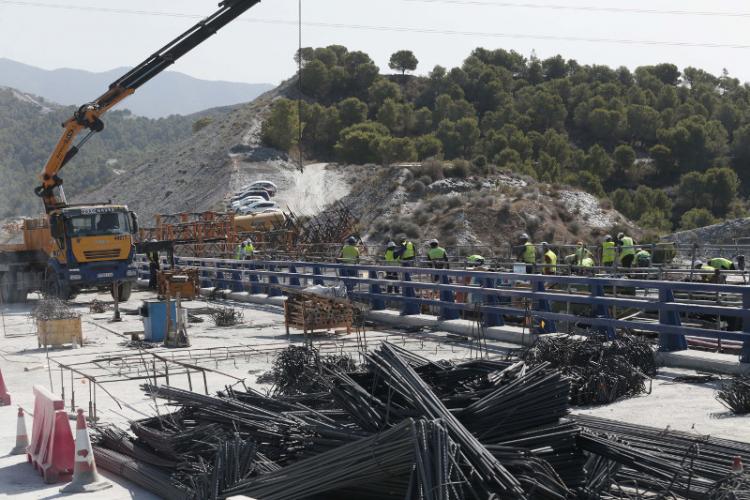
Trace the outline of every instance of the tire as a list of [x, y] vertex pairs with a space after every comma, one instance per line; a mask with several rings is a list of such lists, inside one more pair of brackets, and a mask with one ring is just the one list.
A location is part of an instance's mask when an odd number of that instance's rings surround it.
[[46, 272], [45, 280], [44, 295], [51, 298], [58, 298], [64, 301], [70, 300], [72, 296], [70, 289], [63, 283], [59, 279], [54, 269], [48, 268]]
[[0, 273], [0, 302], [9, 304], [14, 303], [20, 303], [25, 302], [27, 294], [27, 289], [19, 289], [17, 277], [14, 272], [6, 272], [4, 273]]
[[[118, 302], [125, 302], [130, 299], [132, 292], [132, 282], [121, 282], [118, 287]], [[114, 300], [114, 286], [111, 289], [111, 294]]]

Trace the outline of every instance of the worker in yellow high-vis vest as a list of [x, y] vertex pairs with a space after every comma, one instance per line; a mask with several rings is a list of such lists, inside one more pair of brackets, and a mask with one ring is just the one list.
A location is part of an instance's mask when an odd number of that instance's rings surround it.
[[601, 262], [602, 266], [609, 267], [613, 266], [615, 262], [616, 256], [616, 243], [611, 235], [607, 234], [604, 239], [601, 246]]
[[628, 236], [621, 232], [618, 235], [618, 239], [617, 244], [620, 248], [620, 264], [624, 267], [631, 267], [636, 253], [636, 249], [635, 247], [636, 243], [632, 237]]
[[541, 244], [544, 263], [543, 274], [548, 275], [552, 275], [556, 274], [557, 255], [549, 246], [547, 242], [542, 242]]
[[534, 266], [536, 262], [536, 249], [533, 243], [531, 242], [528, 234], [524, 233], [521, 234], [519, 239], [521, 244], [518, 257], [520, 261], [526, 263], [526, 271], [529, 275], [534, 272]]

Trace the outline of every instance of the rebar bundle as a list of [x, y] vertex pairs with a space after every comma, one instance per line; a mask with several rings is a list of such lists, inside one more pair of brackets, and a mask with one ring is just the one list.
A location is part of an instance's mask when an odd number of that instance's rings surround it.
[[750, 445], [583, 416], [568, 416], [570, 381], [547, 362], [530, 366], [522, 361], [473, 360], [461, 363], [428, 360], [393, 344], [386, 343], [364, 355], [363, 365], [355, 366], [351, 359], [325, 358], [312, 349], [289, 348], [279, 356], [268, 379], [277, 385], [269, 394], [230, 387], [212, 397], [173, 387], [147, 384], [142, 387], [150, 396], [170, 401], [178, 410], [132, 423], [130, 432], [104, 427], [95, 436], [97, 448], [110, 450], [107, 465], [160, 495], [194, 499], [220, 499], [239, 494], [266, 499], [393, 499], [445, 500], [479, 498], [543, 500], [681, 498], [689, 499], [742, 498], [748, 482], [732, 468], [734, 459], [750, 463]]
[[717, 398], [721, 403], [735, 414], [742, 415], [750, 413], [750, 375], [740, 375], [727, 380], [722, 381], [720, 390], [718, 391]]
[[644, 341], [625, 336], [621, 336], [612, 341], [597, 337], [581, 340], [570, 337], [558, 337], [541, 340], [526, 353], [524, 359], [532, 365], [545, 362], [558, 369], [571, 379], [571, 404], [575, 406], [597, 404], [608, 404], [625, 397], [630, 397], [646, 392], [646, 380], [656, 374], [656, 367], [654, 355], [651, 345]]
[[244, 315], [242, 311], [231, 307], [223, 307], [221, 308], [214, 308], [210, 310], [209, 315], [212, 320], [217, 327], [225, 327], [234, 326], [241, 323], [244, 319]]
[[52, 297], [48, 297], [39, 301], [32, 311], [31, 316], [39, 321], [74, 319], [79, 318], [80, 314], [76, 312], [61, 299]]

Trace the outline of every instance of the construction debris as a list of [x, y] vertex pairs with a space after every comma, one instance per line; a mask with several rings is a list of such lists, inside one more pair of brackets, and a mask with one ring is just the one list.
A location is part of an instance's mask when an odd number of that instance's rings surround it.
[[349, 373], [356, 369], [356, 362], [349, 355], [329, 355], [321, 357], [318, 350], [312, 347], [304, 346], [290, 346], [278, 354], [275, 359], [271, 370], [259, 376], [256, 382], [261, 383], [272, 384], [272, 394], [277, 395], [292, 395], [318, 392], [325, 389], [323, 378], [329, 378], [328, 371], [334, 369], [339, 369]]
[[230, 307], [223, 307], [221, 308], [212, 308], [209, 314], [210, 317], [216, 326], [221, 327], [227, 327], [234, 326], [243, 322], [244, 320], [244, 315], [241, 310]]
[[269, 499], [336, 498], [388, 499], [461, 499], [468, 498], [530, 499], [737, 498], [725, 495], [745, 488], [732, 464], [750, 459], [750, 445], [730, 441], [582, 416], [568, 416], [571, 381], [544, 361], [531, 367], [522, 361], [475, 360], [459, 363], [431, 361], [386, 342], [373, 352], [363, 353], [364, 363], [356, 367], [351, 359], [326, 358], [310, 348], [289, 348], [280, 354], [266, 380], [276, 384], [270, 395], [229, 387], [215, 397], [167, 386], [143, 385], [148, 395], [172, 402], [175, 412], [131, 423], [130, 433], [108, 427], [98, 431], [95, 452], [101, 467], [119, 473], [165, 498], [215, 499], [238, 495]]
[[90, 302], [89, 307], [89, 312], [93, 314], [98, 314], [105, 313], [108, 308], [107, 304], [97, 299], [95, 299]]
[[49, 297], [41, 300], [39, 302], [34, 308], [31, 313], [31, 316], [38, 321], [62, 320], [69, 319], [75, 319], [80, 318], [80, 314], [71, 309], [64, 301], [58, 298]]
[[568, 336], [557, 336], [547, 339], [542, 339], [527, 352], [524, 358], [529, 364], [548, 363], [553, 367], [559, 369], [572, 380], [571, 404], [575, 406], [598, 404], [608, 404], [625, 397], [631, 397], [646, 392], [646, 380], [656, 375], [656, 365], [652, 346], [645, 341], [632, 337], [622, 335], [611, 341], [598, 337], [582, 339]]
[[740, 375], [723, 381], [717, 395], [717, 400], [734, 413], [739, 415], [750, 414], [750, 375]]

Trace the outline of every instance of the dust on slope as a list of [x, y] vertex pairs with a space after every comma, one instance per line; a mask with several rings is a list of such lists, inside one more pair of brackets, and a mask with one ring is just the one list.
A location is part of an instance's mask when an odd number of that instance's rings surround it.
[[282, 206], [309, 215], [315, 214], [327, 204], [347, 194], [348, 188], [336, 167], [323, 164], [309, 165], [302, 174], [284, 152], [263, 146], [261, 142], [261, 126], [275, 99], [289, 95], [291, 87], [288, 81], [277, 88], [261, 96], [251, 103], [212, 116], [213, 121], [186, 140], [154, 155], [136, 168], [120, 172], [117, 178], [103, 187], [82, 197], [84, 201], [113, 201], [126, 204], [138, 213], [143, 225], [152, 226], [154, 215], [184, 212], [223, 211], [232, 194], [251, 181], [264, 179], [274, 181], [279, 187], [278, 201]]

